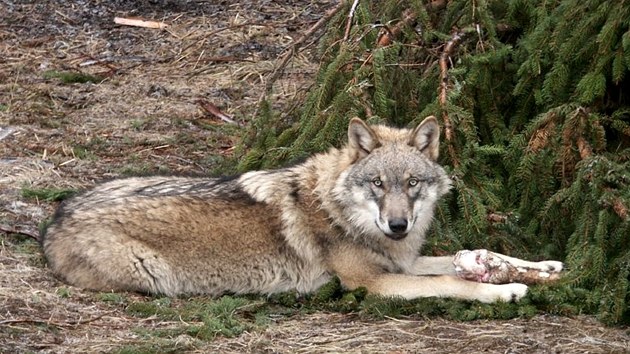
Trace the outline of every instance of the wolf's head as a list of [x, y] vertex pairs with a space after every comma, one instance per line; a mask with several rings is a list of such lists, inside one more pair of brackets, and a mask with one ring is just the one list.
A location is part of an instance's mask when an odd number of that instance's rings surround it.
[[450, 180], [441, 166], [436, 163], [439, 151], [439, 127], [436, 119], [432, 116], [427, 118], [413, 130], [391, 128], [383, 126], [369, 126], [357, 117], [351, 120], [348, 131], [348, 150], [355, 158], [355, 162], [340, 176], [335, 188], [335, 194], [338, 201], [343, 204], [346, 215], [352, 225], [364, 234], [375, 235], [384, 235], [393, 240], [401, 240], [410, 234], [422, 235], [430, 223], [436, 201], [450, 189]]

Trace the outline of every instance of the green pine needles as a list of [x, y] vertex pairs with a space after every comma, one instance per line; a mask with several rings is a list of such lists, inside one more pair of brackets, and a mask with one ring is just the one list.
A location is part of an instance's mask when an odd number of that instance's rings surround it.
[[[347, 121], [354, 116], [401, 126], [416, 124], [427, 115], [439, 116], [444, 127], [441, 162], [449, 168], [455, 184], [452, 194], [440, 204], [425, 253], [442, 254], [464, 248], [485, 248], [534, 260], [546, 258], [564, 260], [569, 271], [561, 284], [550, 288], [538, 287], [520, 308], [505, 307], [512, 317], [537, 309], [557, 313], [591, 313], [610, 324], [630, 324], [630, 1], [572, 0], [543, 1], [515, 0], [390, 1], [360, 1], [348, 37], [344, 40], [350, 4], [330, 21], [319, 45], [320, 72], [295, 121], [288, 121], [263, 102], [239, 166], [240, 171], [284, 164], [340, 144], [345, 138]], [[439, 302], [444, 308], [438, 312], [456, 317], [502, 318], [501, 309], [454, 309], [454, 302]], [[364, 308], [379, 307], [365, 302]]]

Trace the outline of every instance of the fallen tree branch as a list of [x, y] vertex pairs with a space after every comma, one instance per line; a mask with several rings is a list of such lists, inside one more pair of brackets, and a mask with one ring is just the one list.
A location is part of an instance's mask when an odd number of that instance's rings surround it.
[[49, 320], [31, 319], [26, 318], [24, 319], [13, 319], [0, 321], [0, 325], [8, 325], [21, 323], [25, 323], [37, 325], [43, 325], [54, 326], [60, 328], [75, 328], [82, 325], [95, 321], [113, 313], [115, 311], [109, 311], [87, 319], [79, 319], [75, 321], [67, 321], [62, 323]]
[[0, 224], [0, 231], [8, 233], [18, 234], [30, 237], [34, 239], [39, 242], [40, 240], [40, 236], [39, 231], [35, 228], [30, 226], [22, 225], [15, 225], [11, 226], [6, 224]]

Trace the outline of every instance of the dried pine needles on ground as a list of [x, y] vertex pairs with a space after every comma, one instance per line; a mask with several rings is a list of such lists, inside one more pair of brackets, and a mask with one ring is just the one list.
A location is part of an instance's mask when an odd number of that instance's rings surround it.
[[[227, 353], [266, 351], [284, 353], [360, 352], [379, 353], [385, 352], [404, 353], [430, 353], [443, 352], [453, 353], [474, 352], [497, 353], [623, 353], [630, 344], [628, 339], [619, 341], [623, 336], [622, 331], [615, 334], [602, 330], [600, 324], [592, 318], [580, 317], [574, 319], [550, 316], [540, 316], [530, 320], [517, 319], [506, 321], [477, 321], [457, 323], [440, 319], [411, 320], [403, 319], [390, 319], [378, 321], [365, 321], [351, 315], [322, 313], [318, 313], [280, 322], [264, 331], [243, 334], [237, 339], [220, 338], [214, 341], [211, 347], [216, 350]], [[310, 323], [308, 330], [304, 328], [304, 323]]]

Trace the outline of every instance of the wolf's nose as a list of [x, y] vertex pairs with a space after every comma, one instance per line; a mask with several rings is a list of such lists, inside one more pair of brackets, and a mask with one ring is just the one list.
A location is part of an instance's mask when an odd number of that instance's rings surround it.
[[406, 219], [398, 218], [394, 219], [392, 219], [388, 221], [389, 227], [392, 231], [393, 232], [398, 234], [405, 233], [407, 230], [408, 223]]

